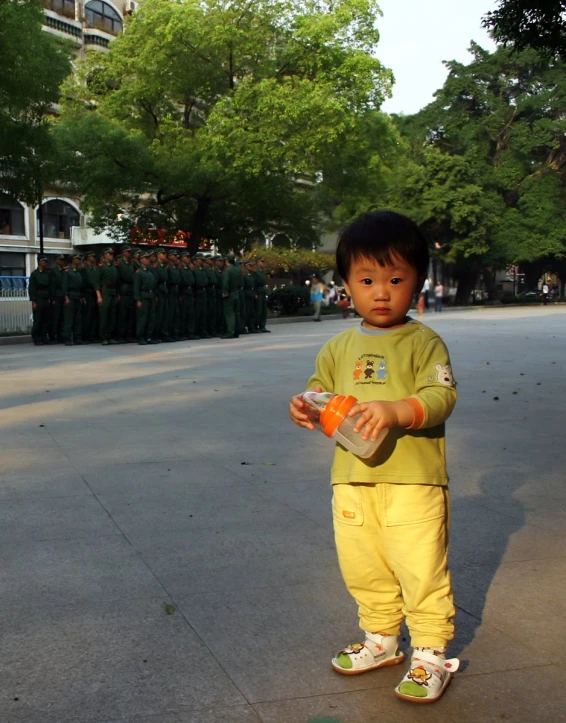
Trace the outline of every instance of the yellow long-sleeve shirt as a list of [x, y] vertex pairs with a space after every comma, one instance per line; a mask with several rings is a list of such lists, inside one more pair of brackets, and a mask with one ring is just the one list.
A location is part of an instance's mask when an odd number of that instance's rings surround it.
[[315, 373], [308, 382], [308, 389], [320, 387], [325, 391], [354, 396], [361, 402], [380, 400], [389, 401], [407, 400], [413, 409], [414, 421], [410, 428], [392, 428], [372, 459], [362, 460], [337, 444], [331, 478], [332, 484], [347, 483], [374, 483], [378, 482], [411, 484], [444, 485], [448, 483], [445, 458], [445, 421], [451, 414], [457, 398], [448, 352], [442, 340], [433, 330], [417, 321], [408, 318], [407, 324], [392, 330], [371, 330], [361, 326], [352, 328], [335, 336], [324, 345], [317, 356]]

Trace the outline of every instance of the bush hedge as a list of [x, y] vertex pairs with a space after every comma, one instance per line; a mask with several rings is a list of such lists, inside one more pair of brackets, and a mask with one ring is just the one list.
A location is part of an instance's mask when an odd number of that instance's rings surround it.
[[273, 290], [267, 299], [267, 304], [273, 316], [290, 316], [297, 315], [300, 309], [310, 306], [310, 290], [305, 286], [288, 286]]

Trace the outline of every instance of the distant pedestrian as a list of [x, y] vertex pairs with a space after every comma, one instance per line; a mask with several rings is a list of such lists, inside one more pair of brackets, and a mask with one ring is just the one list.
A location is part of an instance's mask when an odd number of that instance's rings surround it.
[[345, 293], [341, 293], [339, 298], [338, 305], [342, 312], [342, 319], [348, 319], [350, 315], [351, 309], [351, 303], [349, 297]]
[[428, 278], [426, 278], [423, 285], [421, 292], [421, 293], [424, 297], [424, 308], [428, 310], [429, 308], [429, 298], [430, 282]]
[[317, 274], [313, 274], [311, 282], [310, 293], [310, 298], [314, 308], [314, 314], [313, 321], [317, 322], [321, 322], [321, 311], [325, 287], [320, 278]]
[[546, 282], [544, 282], [542, 288], [542, 296], [543, 304], [547, 306], [548, 302], [549, 287]]
[[434, 290], [435, 300], [435, 312], [442, 312], [443, 307], [443, 303], [444, 289], [442, 284], [440, 281], [436, 281]]

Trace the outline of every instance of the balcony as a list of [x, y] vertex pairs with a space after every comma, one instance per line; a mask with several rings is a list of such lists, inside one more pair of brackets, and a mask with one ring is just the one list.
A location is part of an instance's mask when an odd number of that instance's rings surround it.
[[74, 21], [76, 18], [76, 8], [74, 0], [43, 0], [44, 8], [58, 15], [63, 16]]
[[44, 21], [43, 26], [46, 31], [52, 34], [72, 40], [75, 45], [82, 45], [82, 27], [81, 23], [72, 19], [64, 19], [49, 9], [45, 9], [44, 14]]
[[95, 29], [85, 28], [84, 33], [84, 44], [106, 49], [108, 48], [112, 37], [108, 37], [108, 34]]

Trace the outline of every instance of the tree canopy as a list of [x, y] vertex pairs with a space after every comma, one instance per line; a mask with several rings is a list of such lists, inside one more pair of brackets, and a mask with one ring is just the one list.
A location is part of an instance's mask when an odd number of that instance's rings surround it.
[[566, 60], [566, 2], [562, 0], [499, 0], [497, 9], [488, 13], [483, 20], [484, 27], [492, 30], [495, 37], [499, 42], [512, 45], [521, 50], [532, 48], [547, 57], [558, 55]]
[[253, 0], [146, 1], [127, 23], [126, 32], [112, 43], [107, 54], [91, 53], [66, 84], [63, 116], [56, 130], [61, 149], [70, 149], [64, 174], [73, 180], [96, 224], [109, 228], [116, 234], [126, 234], [130, 226], [190, 230], [195, 248], [203, 235], [217, 239], [224, 248], [250, 243], [256, 234], [278, 232], [315, 243], [321, 223], [319, 199], [320, 171], [333, 158], [336, 165], [350, 137], [390, 92], [392, 76], [373, 55], [379, 36], [376, 23], [380, 11], [373, 0]]
[[22, 2], [0, 0], [0, 44], [2, 59], [2, 72], [0, 76], [0, 171], [3, 189], [13, 197], [24, 202], [36, 203], [41, 195], [40, 177], [45, 174], [52, 151], [51, 137], [48, 132], [49, 121], [48, 115], [53, 105], [59, 100], [61, 83], [71, 69], [69, 46], [42, 31], [43, 5], [37, 0]]

